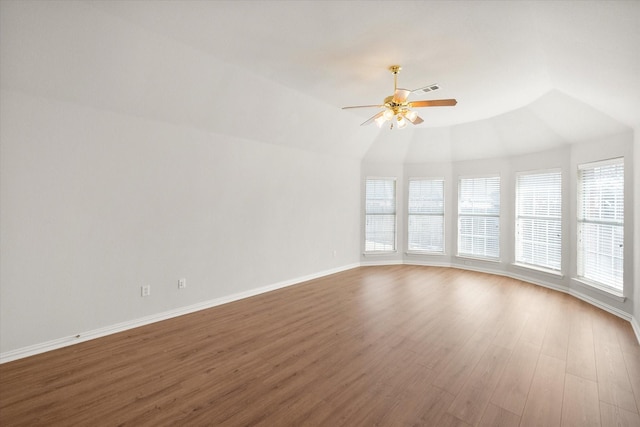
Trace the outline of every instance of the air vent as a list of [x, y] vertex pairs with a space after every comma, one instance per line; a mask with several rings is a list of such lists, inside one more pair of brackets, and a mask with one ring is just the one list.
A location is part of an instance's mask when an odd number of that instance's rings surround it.
[[428, 92], [440, 89], [438, 88], [440, 87], [436, 84], [432, 85], [430, 85], [423, 88], [422, 87], [422, 91], [427, 92]]

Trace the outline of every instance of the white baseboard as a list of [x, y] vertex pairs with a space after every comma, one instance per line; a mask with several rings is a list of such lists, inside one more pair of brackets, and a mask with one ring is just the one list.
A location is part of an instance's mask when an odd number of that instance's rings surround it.
[[630, 322], [631, 318], [631, 315], [615, 307], [593, 298], [575, 289], [563, 287], [552, 283], [512, 273], [507, 273], [506, 276], [526, 282], [545, 287], [554, 290], [568, 294], [610, 313]]
[[631, 322], [632, 316], [629, 314], [612, 306], [611, 306], [591, 297], [575, 290], [573, 288], [567, 293], [588, 303], [601, 309], [617, 316], [627, 321]]
[[[507, 277], [544, 287], [573, 296], [625, 320], [630, 322], [634, 330], [636, 337], [640, 344], [640, 325], [637, 319], [626, 312], [591, 297], [576, 290], [556, 285], [556, 284], [507, 271], [497, 270], [464, 264], [455, 264], [440, 262], [432, 262], [421, 260], [409, 260], [402, 262], [393, 262], [394, 265], [400, 263], [411, 265], [415, 265], [439, 267], [448, 267], [479, 272]], [[381, 262], [374, 265], [390, 265]], [[372, 264], [366, 263], [362, 263], [363, 266]]]
[[551, 289], [560, 292], [565, 293], [591, 304], [627, 321], [631, 321], [632, 317], [630, 314], [608, 304], [602, 302], [574, 289], [561, 286], [553, 283], [507, 271], [494, 270], [479, 268], [466, 265], [454, 265], [451, 267], [476, 271], [508, 277]]
[[640, 322], [639, 322], [637, 317], [633, 316], [632, 317], [630, 323], [637, 339], [639, 344], [640, 344]]
[[509, 277], [569, 294], [630, 322], [639, 343], [640, 343], [640, 324], [637, 318], [614, 307], [592, 298], [575, 290], [561, 287], [549, 282], [534, 279], [510, 272], [483, 268], [475, 266], [453, 264], [446, 262], [431, 262], [419, 260], [386, 260], [355, 263], [316, 273], [229, 295], [183, 307], [81, 333], [77, 335], [64, 337], [6, 352], [0, 354], [0, 364], [57, 349], [146, 325], [235, 301], [333, 274], [362, 266], [400, 265], [402, 264], [439, 267], [447, 267], [475, 271]]
[[72, 345], [157, 322], [180, 316], [264, 293], [344, 271], [358, 267], [360, 263], [355, 263], [296, 278], [283, 281], [258, 288], [221, 297], [187, 306], [124, 322], [85, 332], [77, 335], [64, 337], [2, 353], [0, 353], [0, 364]]

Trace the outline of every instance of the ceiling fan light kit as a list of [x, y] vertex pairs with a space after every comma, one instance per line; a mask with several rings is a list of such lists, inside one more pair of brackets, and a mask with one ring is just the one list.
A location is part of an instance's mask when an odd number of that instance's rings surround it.
[[343, 109], [366, 108], [375, 107], [384, 109], [360, 125], [367, 125], [374, 121], [379, 128], [388, 124], [390, 129], [396, 128], [401, 129], [406, 127], [408, 121], [415, 125], [422, 123], [424, 120], [418, 116], [417, 112], [411, 108], [439, 106], [455, 106], [458, 102], [454, 99], [411, 101], [406, 100], [411, 93], [419, 91], [428, 92], [439, 89], [439, 84], [434, 84], [428, 85], [414, 90], [400, 89], [397, 88], [397, 75], [402, 68], [400, 65], [393, 65], [388, 68], [394, 76], [394, 94], [386, 97], [381, 105], [370, 105], [343, 107]]

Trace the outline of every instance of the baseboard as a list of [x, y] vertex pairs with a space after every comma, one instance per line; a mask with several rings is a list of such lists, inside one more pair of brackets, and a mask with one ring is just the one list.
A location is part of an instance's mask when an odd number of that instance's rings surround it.
[[[463, 264], [452, 264], [448, 266], [450, 267], [465, 270], [473, 271], [501, 276], [523, 281], [564, 293], [568, 293], [568, 290], [555, 284], [541, 280], [532, 278], [512, 272], [492, 269]], [[440, 266], [438, 263], [433, 266]]]
[[639, 322], [637, 317], [633, 316], [632, 317], [630, 322], [638, 342], [640, 345], [640, 322]]
[[617, 308], [602, 302], [574, 289], [556, 285], [556, 284], [542, 280], [532, 278], [514, 273], [506, 272], [505, 276], [551, 289], [560, 292], [568, 294], [599, 308], [625, 320], [630, 321], [631, 317], [629, 314]]
[[637, 318], [616, 308], [572, 289], [567, 289], [548, 282], [537, 280], [510, 272], [482, 268], [474, 266], [453, 264], [444, 262], [430, 262], [415, 260], [396, 260], [388, 261], [370, 261], [351, 264], [305, 276], [279, 282], [269, 285], [171, 310], [89, 331], [76, 335], [61, 338], [6, 352], [0, 354], [0, 364], [50, 351], [142, 326], [187, 314], [290, 286], [362, 266], [401, 265], [401, 264], [440, 267], [447, 267], [480, 272], [508, 277], [548, 288], [571, 295], [630, 322], [639, 343], [640, 343], [640, 324]]
[[474, 266], [462, 265], [452, 265], [452, 267], [457, 268], [464, 269], [503, 276], [530, 283], [570, 295], [586, 302], [625, 320], [631, 321], [632, 317], [630, 314], [610, 305], [609, 305], [571, 288], [567, 288], [553, 283], [538, 279], [530, 278], [530, 277], [507, 271], [503, 271], [480, 268]]
[[538, 279], [535, 279], [530, 277], [507, 271], [495, 270], [466, 265], [459, 265], [455, 264], [457, 265], [452, 265], [453, 268], [457, 268], [467, 270], [475, 271], [484, 273], [497, 275], [514, 279], [529, 283], [556, 291], [569, 294], [569, 289], [566, 288], [553, 283]]
[[[426, 261], [409, 260], [402, 262], [393, 262], [394, 265], [400, 263], [410, 265], [417, 265], [439, 267], [447, 267], [479, 272], [507, 277], [547, 288], [573, 296], [625, 320], [631, 322], [633, 329], [640, 344], [640, 326], [637, 319], [633, 317], [628, 313], [621, 310], [573, 289], [562, 287], [550, 282], [532, 278], [511, 272], [491, 269], [468, 265], [444, 263], [440, 262], [433, 263]], [[377, 263], [374, 265], [388, 265], [390, 264]], [[360, 265], [372, 265], [364, 263]]]
[[258, 288], [221, 297], [187, 306], [124, 322], [89, 331], [76, 335], [64, 337], [2, 353], [0, 353], [0, 364], [39, 354], [124, 331], [206, 309], [286, 287], [351, 269], [359, 267], [360, 263], [355, 263], [292, 279], [279, 282]]
[[611, 306], [582, 293], [571, 289], [568, 293], [573, 296], [601, 309], [617, 316], [627, 321], [631, 322], [633, 317], [629, 314], [612, 306]]

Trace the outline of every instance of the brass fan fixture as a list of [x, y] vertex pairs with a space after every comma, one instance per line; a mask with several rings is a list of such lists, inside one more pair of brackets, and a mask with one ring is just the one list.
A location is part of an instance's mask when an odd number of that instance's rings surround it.
[[366, 108], [375, 107], [384, 109], [360, 125], [366, 125], [375, 121], [379, 128], [389, 122], [391, 130], [395, 126], [401, 129], [407, 126], [407, 120], [414, 125], [420, 124], [424, 121], [412, 108], [424, 107], [455, 106], [457, 103], [456, 99], [425, 100], [417, 101], [408, 101], [407, 99], [411, 93], [422, 91], [427, 92], [439, 89], [437, 83], [412, 90], [397, 88], [397, 75], [402, 68], [398, 65], [393, 65], [388, 68], [394, 74], [394, 94], [385, 98], [383, 104], [373, 105], [351, 106], [341, 108], [343, 109]]

